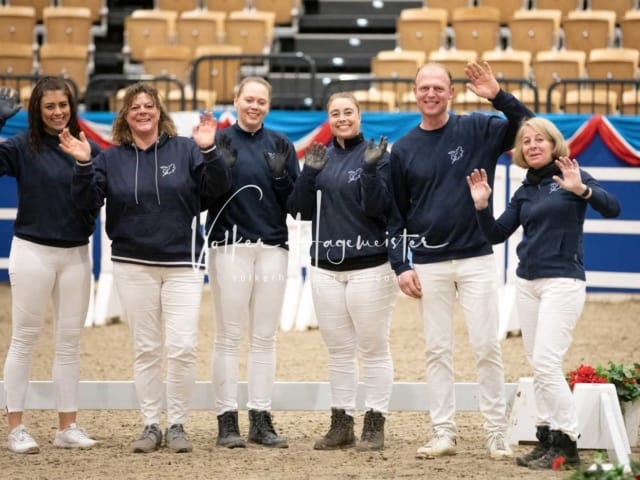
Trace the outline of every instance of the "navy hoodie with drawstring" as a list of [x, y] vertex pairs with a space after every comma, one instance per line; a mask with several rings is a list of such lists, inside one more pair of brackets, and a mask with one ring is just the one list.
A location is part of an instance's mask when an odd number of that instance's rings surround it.
[[112, 260], [116, 261], [156, 266], [182, 267], [191, 266], [199, 259], [198, 266], [203, 267], [204, 260], [202, 256], [203, 240], [200, 230], [200, 213], [212, 199], [225, 193], [230, 185], [230, 173], [220, 154], [214, 149], [204, 155], [193, 139], [177, 136], [172, 138], [164, 134], [154, 144], [143, 150], [132, 144], [114, 146], [103, 151], [87, 165], [76, 164], [72, 184], [72, 196], [79, 206], [86, 208], [100, 207], [106, 201], [106, 232], [111, 240]]

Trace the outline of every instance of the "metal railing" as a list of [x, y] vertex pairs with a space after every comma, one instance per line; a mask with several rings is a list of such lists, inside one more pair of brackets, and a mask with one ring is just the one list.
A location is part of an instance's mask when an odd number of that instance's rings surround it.
[[[332, 80], [324, 87], [322, 94], [322, 105], [325, 105], [329, 98], [334, 93], [344, 91], [357, 92], [357, 97], [364, 110], [401, 111], [415, 111], [417, 107], [413, 96], [414, 78], [402, 77], [386, 77], [360, 76], [356, 78]], [[491, 103], [484, 99], [465, 94], [467, 78], [453, 78], [454, 94], [450, 105], [451, 111], [493, 110]], [[498, 80], [502, 88], [512, 91], [517, 89], [521, 91], [527, 89], [531, 92], [530, 99], [523, 100], [535, 111], [539, 111], [540, 104], [538, 90], [534, 83], [526, 79], [517, 79], [506, 78]]]
[[640, 115], [640, 79], [564, 79], [556, 81], [549, 86], [547, 93], [547, 113], [556, 112], [557, 103], [561, 112], [571, 113], [611, 114]]
[[[307, 110], [315, 107], [316, 73], [316, 63], [311, 57], [299, 53], [259, 54], [215, 54], [198, 57], [192, 64], [191, 83], [194, 93], [200, 90], [216, 92], [216, 105], [232, 105], [234, 96], [234, 88], [241, 79], [250, 76], [258, 76], [266, 78], [272, 86], [271, 107], [277, 109]], [[192, 108], [196, 110], [197, 98], [192, 99]]]
[[[155, 86], [165, 102], [167, 103], [166, 107], [170, 110], [177, 110], [184, 111], [187, 107], [187, 98], [185, 90], [185, 85], [173, 76], [158, 76], [139, 74], [98, 74], [90, 78], [84, 97], [85, 109], [89, 111], [96, 110], [105, 110], [117, 111], [121, 100], [118, 96], [118, 92], [130, 85], [141, 81], [148, 82]], [[175, 104], [175, 109], [168, 103]]]

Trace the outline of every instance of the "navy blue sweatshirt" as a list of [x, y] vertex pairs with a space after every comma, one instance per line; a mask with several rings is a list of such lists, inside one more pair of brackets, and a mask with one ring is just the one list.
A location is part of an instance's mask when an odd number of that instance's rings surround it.
[[518, 277], [529, 280], [561, 277], [585, 280], [583, 257], [583, 229], [587, 204], [590, 205], [604, 217], [609, 218], [617, 217], [620, 212], [620, 205], [617, 199], [600, 187], [597, 181], [586, 172], [581, 170], [582, 182], [592, 189], [592, 196], [586, 200], [562, 188], [549, 176], [543, 179], [539, 185], [530, 184], [527, 180], [517, 189], [505, 210], [496, 221], [488, 208], [476, 212], [480, 228], [492, 244], [504, 242], [521, 224], [523, 227], [523, 237], [517, 248], [519, 263], [515, 273]]
[[[104, 150], [88, 165], [76, 165], [72, 183], [72, 195], [78, 205], [87, 208], [100, 207], [106, 201], [106, 231], [112, 242], [112, 260], [116, 261], [157, 266], [181, 267], [190, 266], [204, 267], [202, 254], [203, 240], [199, 225], [200, 212], [211, 199], [224, 194], [230, 186], [230, 172], [217, 150], [203, 155], [193, 139], [182, 137], [169, 137], [163, 134], [154, 145], [142, 150], [131, 144], [115, 146]], [[200, 258], [199, 265], [193, 264]]]
[[[70, 188], [75, 160], [60, 149], [58, 136], [54, 135], [44, 135], [41, 151], [37, 153], [32, 149], [27, 131], [14, 136], [0, 143], [0, 175], [8, 175], [16, 178], [18, 187], [18, 208], [14, 228], [14, 233], [16, 237], [43, 245], [66, 248], [86, 245], [95, 228], [95, 219], [100, 209], [82, 209], [76, 206], [70, 194]], [[100, 150], [96, 143], [90, 142], [93, 155], [97, 155]]]
[[288, 203], [289, 212], [294, 216], [300, 214], [301, 220], [312, 220], [312, 243], [310, 251], [313, 265], [330, 270], [340, 271], [374, 267], [388, 261], [385, 231], [391, 202], [389, 183], [389, 154], [385, 153], [376, 166], [367, 165], [363, 158], [367, 145], [362, 135], [346, 140], [344, 149], [334, 139], [327, 151], [327, 161], [322, 170], [305, 166], [296, 182]]
[[[217, 135], [226, 135], [231, 141], [231, 150], [237, 150], [237, 159], [232, 168], [232, 186], [228, 193], [209, 206], [206, 223], [206, 229], [209, 245], [229, 245], [235, 243], [261, 243], [288, 249], [288, 232], [286, 222], [286, 205], [287, 199], [293, 188], [293, 184], [299, 173], [299, 165], [294, 147], [284, 135], [263, 127], [254, 133], [243, 131], [237, 123], [228, 128], [218, 131]], [[286, 165], [287, 175], [279, 179], [274, 179], [264, 156], [265, 152], [274, 153], [277, 138], [284, 138], [289, 145], [290, 153]]]
[[497, 160], [502, 153], [512, 148], [516, 133], [522, 120], [535, 115], [509, 92], [500, 91], [492, 103], [494, 107], [505, 114], [506, 120], [500, 116], [477, 113], [469, 115], [451, 115], [447, 123], [440, 129], [429, 131], [415, 127], [393, 144], [390, 160], [393, 198], [394, 202], [389, 228], [390, 242], [389, 256], [393, 268], [398, 275], [410, 268], [405, 247], [411, 248], [413, 263], [421, 264], [486, 255], [492, 252], [492, 248], [480, 230], [475, 217], [475, 210], [465, 178], [475, 168], [483, 168], [487, 171], [489, 183], [493, 184]]

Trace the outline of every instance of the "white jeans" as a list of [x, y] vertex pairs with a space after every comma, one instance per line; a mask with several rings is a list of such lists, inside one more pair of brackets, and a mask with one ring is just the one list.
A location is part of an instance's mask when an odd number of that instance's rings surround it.
[[167, 355], [166, 390], [168, 424], [184, 424], [187, 419], [189, 405], [196, 377], [196, 352], [198, 325], [203, 283], [203, 273], [189, 268], [175, 268], [151, 266], [114, 262], [113, 267], [114, 279], [120, 300], [131, 331], [134, 351], [134, 376], [137, 394], [145, 425], [160, 423], [162, 407], [163, 379], [162, 366], [163, 336]]
[[500, 344], [497, 337], [498, 323], [498, 280], [494, 254], [484, 256], [426, 264], [416, 264], [414, 268], [420, 279], [422, 290], [421, 306], [426, 346], [426, 372], [431, 418], [434, 431], [446, 431], [456, 434], [455, 413], [455, 398], [453, 362], [453, 329], [452, 312], [456, 294], [464, 312], [470, 342], [475, 357], [479, 390], [479, 408], [485, 419], [484, 428], [487, 433], [504, 432], [506, 428], [506, 404], [504, 386], [504, 372]]
[[52, 377], [55, 387], [58, 412], [77, 412], [77, 389], [79, 377], [79, 343], [89, 304], [91, 280], [91, 264], [88, 245], [70, 248], [61, 248], [42, 245], [13, 237], [9, 260], [9, 272], [12, 296], [12, 336], [4, 367], [4, 374], [7, 410], [11, 412], [23, 412], [27, 392], [32, 353], [43, 327], [48, 304], [53, 299], [54, 332], [55, 340]]
[[210, 282], [215, 309], [215, 336], [212, 360], [212, 380], [215, 398], [215, 409], [217, 416], [237, 408], [237, 388], [239, 377], [239, 362], [240, 342], [247, 325], [249, 332], [249, 349], [247, 365], [248, 389], [248, 409], [270, 410], [276, 366], [276, 339], [287, 276], [288, 252], [281, 248], [258, 244], [213, 247], [209, 252], [209, 266]]
[[517, 279], [516, 299], [526, 357], [533, 370], [537, 425], [547, 425], [554, 430], [559, 430], [568, 435], [574, 442], [578, 437], [578, 422], [573, 397], [563, 372], [563, 359], [571, 344], [573, 331], [584, 306], [586, 294], [586, 283], [580, 279], [566, 278], [548, 278], [532, 280]]
[[366, 389], [365, 408], [387, 413], [393, 384], [393, 364], [389, 344], [389, 334], [393, 307], [397, 293], [395, 276], [388, 263], [372, 268], [339, 272], [311, 267], [310, 276], [314, 305], [321, 334], [328, 349], [332, 407], [343, 409], [350, 415], [355, 415], [358, 380], [358, 367], [357, 352], [361, 353], [364, 383]]

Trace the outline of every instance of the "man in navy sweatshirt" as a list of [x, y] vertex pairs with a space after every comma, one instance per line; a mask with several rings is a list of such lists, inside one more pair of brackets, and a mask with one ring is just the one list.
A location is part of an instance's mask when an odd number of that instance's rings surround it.
[[491, 246], [479, 230], [465, 178], [475, 168], [485, 168], [492, 184], [498, 157], [511, 148], [520, 122], [535, 115], [514, 97], [501, 89], [488, 64], [468, 63], [465, 72], [469, 80], [467, 87], [478, 96], [490, 100], [495, 109], [502, 111], [506, 117], [485, 114], [457, 115], [448, 112], [448, 103], [455, 94], [450, 73], [441, 64], [429, 63], [420, 68], [415, 79], [414, 92], [422, 121], [393, 145], [390, 162], [394, 206], [389, 226], [391, 264], [397, 276], [400, 288], [406, 295], [420, 299], [426, 346], [426, 369], [432, 430], [431, 439], [417, 450], [417, 458], [433, 458], [456, 453], [457, 430], [456, 426], [453, 361], [453, 306], [457, 295], [465, 315], [470, 343], [474, 351], [478, 375], [480, 410], [485, 419], [486, 445], [491, 459], [511, 458], [512, 453], [505, 439], [506, 423], [503, 363], [498, 336], [498, 282], [496, 265]]

